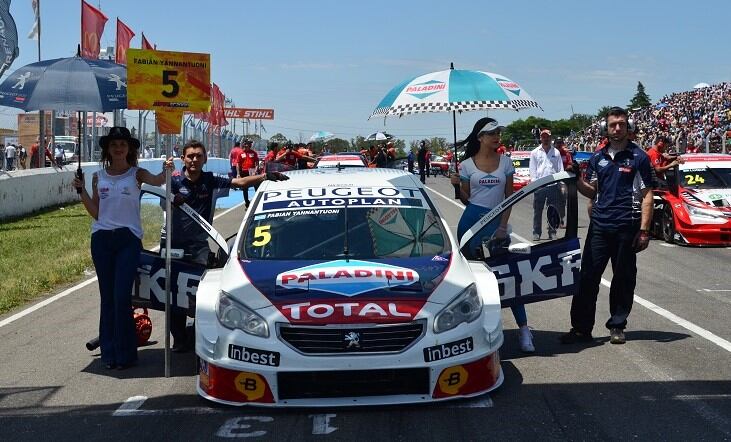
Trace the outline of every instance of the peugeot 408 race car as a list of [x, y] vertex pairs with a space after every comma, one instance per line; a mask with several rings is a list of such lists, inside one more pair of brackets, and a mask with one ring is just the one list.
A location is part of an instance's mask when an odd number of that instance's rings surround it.
[[[580, 250], [576, 232], [576, 191], [567, 172], [543, 178], [520, 190], [474, 225], [465, 235], [462, 250], [416, 176], [397, 169], [331, 168], [287, 172], [288, 181], [262, 183], [231, 246], [209, 225], [184, 204], [173, 210], [181, 210], [208, 233], [211, 245], [219, 247], [206, 268], [174, 259], [170, 280], [175, 308], [186, 309], [196, 318], [196, 352], [199, 359], [197, 388], [200, 395], [213, 401], [235, 405], [306, 406], [337, 406], [429, 402], [479, 395], [497, 388], [504, 381], [498, 351], [503, 341], [501, 307], [575, 294], [579, 281]], [[513, 244], [498, 250], [485, 247], [468, 261], [465, 244], [472, 237], [482, 238], [483, 227], [522, 200], [533, 191], [561, 180], [569, 184], [566, 237], [537, 245]], [[164, 306], [165, 292], [164, 261], [157, 252], [145, 250], [132, 302], [158, 309]], [[144, 186], [144, 190], [163, 198], [164, 190]]]
[[655, 235], [670, 243], [705, 246], [731, 245], [731, 155], [717, 154], [683, 154], [684, 163], [666, 172], [667, 187], [659, 189], [655, 192], [654, 217], [654, 225]]

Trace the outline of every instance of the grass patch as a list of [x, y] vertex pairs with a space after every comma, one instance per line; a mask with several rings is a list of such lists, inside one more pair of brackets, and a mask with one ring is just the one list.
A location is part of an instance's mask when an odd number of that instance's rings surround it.
[[[51, 291], [58, 286], [74, 282], [83, 278], [84, 270], [93, 269], [90, 250], [91, 226], [92, 220], [81, 203], [77, 203], [47, 210], [24, 218], [0, 222], [0, 315]], [[160, 230], [162, 223], [162, 210], [159, 206], [144, 204], [142, 208], [142, 223], [145, 234], [143, 243], [145, 248], [153, 248], [159, 244]]]
[[0, 314], [19, 306], [60, 285], [79, 280], [85, 270], [93, 267], [90, 254], [90, 229], [92, 220], [82, 205], [78, 203], [48, 210], [24, 218], [0, 222]]

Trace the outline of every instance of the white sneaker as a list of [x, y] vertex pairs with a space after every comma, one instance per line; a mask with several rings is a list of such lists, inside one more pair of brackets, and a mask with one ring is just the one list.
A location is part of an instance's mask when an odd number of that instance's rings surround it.
[[525, 353], [531, 353], [535, 352], [535, 348], [532, 341], [532, 334], [528, 326], [526, 325], [520, 327], [519, 332], [519, 346], [521, 351]]

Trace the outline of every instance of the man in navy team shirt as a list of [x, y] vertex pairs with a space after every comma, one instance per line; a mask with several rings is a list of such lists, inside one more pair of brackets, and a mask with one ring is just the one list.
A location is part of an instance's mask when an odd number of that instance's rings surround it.
[[606, 122], [609, 142], [590, 158], [586, 172], [586, 180], [579, 173], [577, 183], [578, 190], [593, 201], [590, 217], [590, 225], [585, 242], [580, 273], [581, 280], [579, 293], [573, 296], [571, 310], [571, 330], [560, 338], [562, 343], [593, 342], [592, 331], [595, 320], [597, 296], [602, 275], [610, 258], [613, 266], [613, 274], [609, 296], [611, 318], [606, 323], [612, 344], [623, 344], [625, 340], [624, 330], [632, 307], [637, 272], [636, 254], [649, 246], [649, 230], [652, 217], [653, 186], [652, 168], [649, 158], [643, 150], [628, 139], [628, 114], [624, 109], [616, 107], [609, 110]]
[[[198, 140], [191, 140], [182, 148], [182, 158], [184, 165], [182, 172], [173, 176], [171, 182], [171, 192], [174, 196], [173, 205], [177, 206], [186, 203], [194, 210], [210, 223], [212, 223], [216, 198], [228, 196], [229, 188], [246, 188], [259, 184], [265, 180], [281, 181], [289, 179], [285, 175], [275, 172], [236, 178], [215, 175], [211, 172], [202, 172], [207, 159], [206, 147]], [[207, 233], [194, 221], [180, 210], [172, 211], [172, 227], [171, 248], [183, 249], [187, 260], [203, 265], [207, 265], [210, 251]], [[174, 339], [173, 350], [177, 352], [187, 351], [192, 347], [185, 334], [187, 316], [174, 310], [171, 319], [171, 333]], [[164, 225], [161, 234], [161, 249], [165, 246], [165, 232]]]

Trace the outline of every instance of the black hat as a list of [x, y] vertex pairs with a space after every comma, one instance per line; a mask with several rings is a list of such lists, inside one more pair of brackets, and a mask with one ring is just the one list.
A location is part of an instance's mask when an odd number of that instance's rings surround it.
[[99, 140], [99, 144], [102, 148], [106, 148], [111, 140], [126, 140], [130, 146], [136, 148], [134, 149], [139, 149], [141, 143], [137, 139], [132, 137], [129, 130], [126, 127], [114, 126], [109, 131], [108, 135], [102, 136]]

